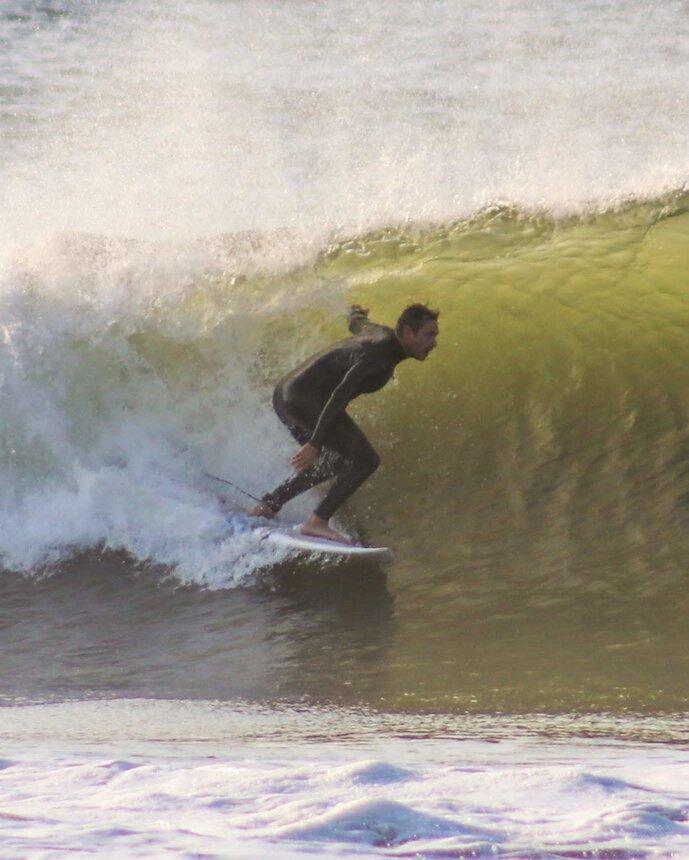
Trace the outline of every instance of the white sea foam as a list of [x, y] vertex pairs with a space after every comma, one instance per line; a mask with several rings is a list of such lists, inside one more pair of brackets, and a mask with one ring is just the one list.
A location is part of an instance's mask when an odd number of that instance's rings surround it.
[[[190, 735], [191, 749], [179, 745], [186, 715], [180, 704], [86, 703], [49, 707], [51, 745], [17, 746], [35, 720], [30, 709], [25, 709], [14, 741], [9, 740], [7, 719], [1, 725], [7, 753], [0, 770], [0, 788], [3, 798], [0, 832], [5, 857], [59, 856], [73, 850], [132, 856], [215, 856], [292, 858], [298, 856], [461, 856], [486, 853], [497, 856], [587, 856], [608, 852], [622, 857], [684, 855], [689, 851], [687, 764], [679, 747], [596, 741], [505, 738], [501, 740], [397, 740], [385, 729], [385, 720], [372, 718], [371, 733], [366, 741], [328, 743], [299, 740], [280, 741], [281, 714], [245, 713], [246, 729], [260, 732], [276, 721], [273, 741], [241, 741], [227, 726], [242, 727], [227, 705], [223, 715], [206, 709], [210, 736], [224, 725], [227, 741], [201, 744]], [[126, 717], [120, 728], [110, 727], [112, 753], [72, 750], [58, 753], [60, 736], [83, 724], [85, 740], [99, 712]], [[126, 753], [136, 733], [166, 737], [166, 715], [174, 721], [175, 747], [147, 745]], [[295, 714], [294, 728], [311, 731], [318, 723], [317, 715]]]
[[[230, 306], [216, 307], [212, 294], [189, 282], [187, 266], [197, 252], [178, 253], [175, 266], [160, 250], [120, 249], [102, 261], [89, 242], [49, 243], [0, 270], [2, 465], [0, 551], [5, 567], [28, 570], [41, 569], [68, 554], [101, 546], [174, 568], [180, 579], [220, 588], [234, 585], [282, 556], [245, 531], [231, 529], [216, 496], [229, 497], [235, 506], [248, 504], [245, 495], [203, 477], [205, 471], [227, 476], [256, 496], [278, 482], [288, 471], [289, 442], [267, 403], [269, 387], [256, 384], [262, 327], [290, 307], [290, 297], [272, 296], [272, 303], [247, 295], [225, 296]], [[185, 312], [186, 297], [193, 306]]]

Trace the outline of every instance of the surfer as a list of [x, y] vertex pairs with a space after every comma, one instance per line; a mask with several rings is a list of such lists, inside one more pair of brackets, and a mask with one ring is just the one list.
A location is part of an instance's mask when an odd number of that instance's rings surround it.
[[335, 479], [324, 498], [300, 527], [301, 534], [349, 543], [346, 537], [330, 527], [329, 521], [335, 512], [378, 467], [380, 459], [365, 435], [345, 410], [350, 401], [362, 394], [379, 390], [392, 378], [396, 365], [407, 358], [423, 361], [437, 345], [439, 313], [419, 304], [412, 304], [402, 312], [394, 329], [368, 320], [368, 310], [356, 305], [350, 309], [348, 326], [353, 336], [329, 347], [312, 356], [280, 380], [273, 393], [273, 406], [278, 417], [301, 446], [290, 461], [295, 471], [279, 487], [263, 496], [261, 502], [250, 511], [250, 515], [272, 518], [289, 500], [331, 478]]

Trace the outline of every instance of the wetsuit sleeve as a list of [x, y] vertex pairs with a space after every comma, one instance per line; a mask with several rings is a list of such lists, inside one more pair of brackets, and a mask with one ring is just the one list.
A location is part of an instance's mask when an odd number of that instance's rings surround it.
[[313, 446], [320, 447], [324, 436], [333, 418], [346, 407], [349, 402], [360, 392], [360, 385], [369, 368], [369, 363], [364, 358], [351, 367], [334, 390], [322, 410], [309, 441]]
[[348, 328], [351, 333], [357, 335], [362, 333], [371, 332], [379, 330], [384, 330], [385, 327], [369, 320], [366, 310], [357, 305], [353, 305], [350, 310], [348, 320]]

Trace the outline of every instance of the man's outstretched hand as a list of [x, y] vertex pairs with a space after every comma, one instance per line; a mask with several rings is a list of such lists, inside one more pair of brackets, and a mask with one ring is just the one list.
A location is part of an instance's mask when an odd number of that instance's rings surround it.
[[312, 443], [306, 442], [289, 461], [295, 471], [300, 472], [312, 466], [317, 460], [319, 453], [318, 449]]
[[358, 312], [362, 314], [367, 317], [369, 313], [369, 309], [363, 307], [363, 306], [356, 304], [350, 306], [350, 312]]

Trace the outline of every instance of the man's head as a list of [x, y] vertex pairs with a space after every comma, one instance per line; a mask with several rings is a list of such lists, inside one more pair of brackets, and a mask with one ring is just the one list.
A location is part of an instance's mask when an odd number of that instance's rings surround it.
[[404, 310], [397, 321], [396, 332], [399, 341], [407, 356], [423, 361], [435, 347], [439, 332], [438, 321], [439, 311], [434, 311], [421, 304], [412, 304]]

